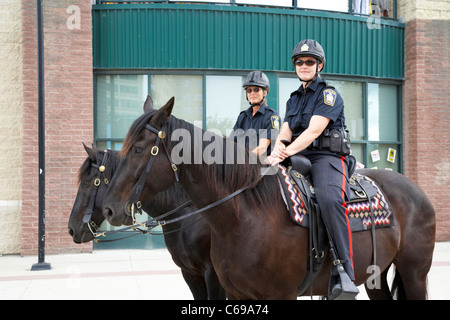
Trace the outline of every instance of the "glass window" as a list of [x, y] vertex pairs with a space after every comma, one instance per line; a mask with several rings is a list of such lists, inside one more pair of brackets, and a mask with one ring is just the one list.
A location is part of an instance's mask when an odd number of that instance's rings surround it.
[[290, 94], [295, 91], [300, 87], [301, 83], [298, 78], [279, 78], [278, 85], [278, 106], [279, 110], [278, 111], [281, 121], [284, 121], [284, 117], [286, 112], [286, 104], [290, 97]]
[[[185, 0], [182, 2], [199, 2], [216, 3], [225, 3], [230, 1], [224, 0]], [[170, 0], [170, 2], [179, 2], [179, 0]]]
[[366, 159], [364, 151], [365, 150], [365, 146], [364, 144], [351, 142], [351, 155], [353, 155], [357, 160], [359, 162], [365, 165], [366, 161], [364, 160]]
[[203, 115], [203, 75], [152, 75], [150, 78], [150, 94], [154, 102], [155, 108], [159, 108], [166, 104], [169, 99], [174, 96], [175, 98], [175, 103], [172, 114], [179, 118], [195, 124], [202, 127]]
[[399, 159], [398, 159], [400, 155], [399, 150], [399, 145], [395, 144], [369, 144], [368, 147], [369, 158], [368, 161], [367, 168], [376, 169], [382, 169], [391, 170], [399, 172], [400, 170], [399, 163], [400, 163]]
[[364, 140], [364, 123], [363, 100], [363, 83], [350, 81], [345, 81], [327, 80], [327, 83], [335, 87], [336, 89], [342, 97], [344, 101], [346, 124], [350, 133], [352, 140]]
[[263, 5], [278, 6], [291, 7], [292, 5], [292, 0], [276, 0], [278, 1], [270, 0], [249, 0], [241, 1], [237, 0], [236, 3], [240, 4], [244, 4]]
[[320, 1], [314, 0], [298, 0], [297, 3], [297, 7], [300, 8], [307, 8], [324, 10], [333, 11], [348, 12], [348, 0], [324, 0]]
[[390, 85], [384, 85], [373, 83], [368, 83], [368, 139], [374, 141], [398, 141], [398, 120], [397, 97], [397, 87]]
[[246, 99], [245, 92], [242, 87], [243, 82], [245, 78], [241, 76], [206, 76], [206, 129], [214, 129], [218, 130], [224, 135], [228, 136], [237, 120], [239, 113], [243, 110], [247, 109], [249, 105]]
[[103, 148], [120, 149], [121, 142], [127, 133], [130, 126], [135, 119], [142, 114], [142, 107], [147, 95], [148, 87], [148, 77], [145, 75], [98, 75], [96, 78], [96, 93], [95, 132], [97, 141], [102, 143], [98, 146]]

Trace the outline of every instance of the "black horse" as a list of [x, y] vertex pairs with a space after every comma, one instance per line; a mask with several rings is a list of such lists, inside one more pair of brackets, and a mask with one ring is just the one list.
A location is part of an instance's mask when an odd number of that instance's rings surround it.
[[[175, 180], [170, 154], [175, 150], [186, 159], [194, 159], [199, 153], [214, 156], [219, 161], [196, 163], [183, 162], [176, 164], [180, 183], [196, 206], [201, 208], [234, 193], [240, 194], [202, 213], [203, 217], [211, 227], [211, 258], [221, 283], [227, 292], [227, 296], [240, 299], [295, 299], [300, 285], [306, 276], [309, 252], [308, 229], [295, 225], [289, 217], [275, 175], [260, 176], [267, 167], [262, 163], [236, 165], [236, 157], [228, 157], [228, 150], [221, 155], [220, 148], [211, 148], [212, 141], [220, 142], [216, 145], [231, 147], [236, 156], [239, 147], [218, 136], [203, 141], [199, 151], [191, 137], [203, 136], [204, 132], [190, 124], [171, 115], [174, 102], [173, 97], [165, 106], [142, 116], [135, 121], [129, 131], [122, 149], [123, 158], [107, 192], [103, 205], [105, 217], [114, 225], [123, 221], [128, 215], [127, 208], [139, 185], [136, 181], [145, 180], [145, 192], [155, 194], [172, 186]], [[414, 183], [398, 173], [381, 170], [359, 170], [360, 174], [368, 176], [379, 185], [389, 201], [394, 214], [395, 223], [393, 227], [376, 229], [377, 266], [384, 277], [392, 264], [396, 265], [396, 276], [399, 281], [399, 298], [414, 299], [425, 299], [427, 295], [427, 275], [431, 266], [435, 237], [435, 214], [433, 206], [423, 191]], [[371, 275], [367, 271], [372, 261], [372, 238], [370, 232], [355, 232], [353, 236], [354, 268], [357, 285], [365, 283]], [[332, 261], [328, 256], [315, 281], [313, 295], [327, 295]], [[381, 285], [380, 296], [391, 299], [385, 283]], [[185, 133], [181, 141], [172, 136], [175, 131]], [[241, 150], [248, 158], [250, 153]], [[159, 147], [167, 152], [157, 152]], [[149, 199], [143, 192], [141, 198]]]
[[[176, 265], [180, 267], [184, 278], [196, 300], [216, 299], [225, 299], [225, 292], [219, 282], [210, 258], [210, 227], [203, 219], [198, 220], [199, 217], [192, 217], [178, 222], [162, 226], [165, 243]], [[109, 150], [107, 152], [85, 147], [88, 156], [80, 168], [79, 173], [79, 189], [70, 216], [68, 225], [70, 234], [75, 243], [89, 242], [95, 238], [94, 233], [96, 229], [104, 220], [102, 213], [102, 204], [105, 193], [108, 187], [108, 182], [113, 176], [119, 161], [118, 152]], [[143, 208], [150, 216], [155, 217], [171, 210], [189, 201], [181, 186], [175, 185], [171, 188], [160, 193], [150, 201], [143, 204]], [[175, 218], [195, 210], [194, 205], [190, 204], [180, 210], [171, 217]], [[93, 201], [91, 208], [92, 212], [89, 220], [86, 214], [90, 201]], [[131, 220], [127, 219], [124, 223], [131, 224]], [[104, 160], [107, 153], [106, 161]]]

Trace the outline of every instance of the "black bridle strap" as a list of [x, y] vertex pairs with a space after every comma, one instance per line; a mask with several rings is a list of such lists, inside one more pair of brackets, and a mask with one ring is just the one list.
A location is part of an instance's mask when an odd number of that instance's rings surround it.
[[[94, 181], [94, 189], [90, 198], [89, 203], [84, 215], [83, 220], [84, 223], [89, 223], [91, 220], [95, 203], [96, 197], [98, 190], [99, 187], [101, 183], [101, 175], [104, 173], [107, 160], [108, 156], [108, 150], [105, 151], [100, 167], [94, 163], [91, 165], [99, 170], [97, 176], [97, 177]], [[105, 182], [106, 184], [106, 180], [105, 178]]]
[[128, 202], [131, 204], [135, 204], [139, 202], [141, 194], [145, 185], [146, 180], [147, 176], [150, 171], [154, 161], [159, 152], [159, 145], [161, 141], [167, 157], [171, 165], [171, 167], [174, 172], [175, 178], [178, 183], [179, 180], [176, 166], [171, 159], [164, 142], [165, 133], [156, 129], [148, 124], [144, 128], [149, 130], [157, 135], [157, 139], [154, 146], [152, 147], [151, 152], [150, 158], [145, 170], [141, 175], [139, 179], [133, 189]]

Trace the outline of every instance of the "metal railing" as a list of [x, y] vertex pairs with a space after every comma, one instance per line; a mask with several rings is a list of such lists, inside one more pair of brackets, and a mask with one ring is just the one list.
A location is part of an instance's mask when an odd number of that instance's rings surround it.
[[269, 1], [254, 1], [224, 0], [211, 1], [193, 0], [184, 1], [170, 0], [142, 1], [144, 0], [92, 0], [93, 4], [147, 4], [160, 3], [167, 4], [172, 3], [195, 4], [225, 5], [238, 6], [255, 6], [275, 8], [280, 8], [304, 10], [312, 10], [325, 11], [338, 12], [364, 16], [368, 16], [372, 15], [377, 17], [397, 20], [397, 0], [377, 0], [367, 1], [371, 4], [367, 10], [367, 12], [372, 11], [371, 13], [362, 13], [356, 8], [354, 6], [353, 0], [348, 0], [347, 11], [341, 10], [338, 11], [334, 10], [327, 10], [319, 7], [315, 8], [310, 6], [306, 7], [302, 7], [302, 0], [298, 0], [276, 1], [277, 4], [269, 4]]

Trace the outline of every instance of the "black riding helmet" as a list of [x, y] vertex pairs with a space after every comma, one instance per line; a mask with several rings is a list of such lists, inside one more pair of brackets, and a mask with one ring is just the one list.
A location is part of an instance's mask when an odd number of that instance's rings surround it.
[[299, 57], [310, 56], [314, 57], [324, 64], [322, 65], [325, 67], [326, 60], [325, 57], [325, 53], [321, 45], [315, 40], [310, 39], [306, 39], [299, 42], [294, 49], [292, 55], [292, 63], [295, 64], [296, 59]]
[[[255, 86], [260, 87], [266, 90], [268, 94], [270, 89], [270, 85], [268, 77], [262, 72], [260, 71], [251, 71], [247, 76], [242, 87], [243, 87], [245, 91], [249, 86]], [[265, 95], [264, 97], [259, 103], [253, 104], [250, 103], [251, 106], [260, 105], [264, 102], [265, 98]], [[248, 96], [247, 99], [248, 101]]]
[[262, 72], [260, 71], [251, 71], [247, 76], [242, 87], [245, 89], [250, 86], [256, 86], [264, 88], [268, 93], [270, 89], [270, 85], [268, 77]]
[[[293, 64], [295, 65], [295, 61], [300, 57], [313, 57], [320, 61], [323, 65], [322, 72], [324, 68], [326, 61], [325, 57], [325, 53], [321, 45], [316, 40], [310, 39], [306, 39], [299, 42], [293, 50], [291, 59]], [[319, 64], [317, 64], [316, 76], [313, 80], [317, 77], [318, 73]], [[302, 79], [299, 80], [303, 81]]]

